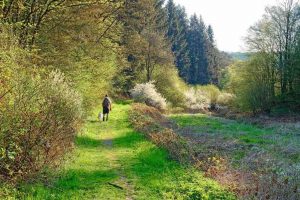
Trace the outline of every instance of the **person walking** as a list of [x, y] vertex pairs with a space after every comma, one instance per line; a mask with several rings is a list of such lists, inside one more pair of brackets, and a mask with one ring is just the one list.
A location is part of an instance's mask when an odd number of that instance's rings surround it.
[[[108, 96], [109, 95], [105, 95], [105, 97], [102, 103], [103, 111], [103, 121], [107, 121], [108, 121], [109, 112], [112, 110], [111, 105], [112, 105], [111, 101]], [[106, 116], [106, 120], [105, 120], [105, 116]]]

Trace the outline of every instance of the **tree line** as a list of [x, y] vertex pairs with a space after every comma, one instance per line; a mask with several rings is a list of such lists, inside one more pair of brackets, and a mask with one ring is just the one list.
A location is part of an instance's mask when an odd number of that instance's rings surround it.
[[167, 37], [171, 42], [171, 48], [175, 56], [175, 64], [179, 70], [180, 76], [187, 82], [191, 84], [213, 84], [218, 85], [220, 80], [220, 70], [225, 67], [229, 60], [225, 53], [221, 52], [217, 49], [212, 26], [205, 24], [201, 16], [199, 17], [195, 14], [188, 18], [184, 7], [174, 4], [173, 0], [169, 0], [166, 5], [167, 19]]
[[[224, 66], [222, 60], [225, 56], [217, 49], [214, 38], [212, 26], [206, 26], [202, 18], [194, 15], [188, 20], [184, 7], [174, 4], [173, 0], [169, 0], [166, 4], [163, 0], [137, 1], [128, 0], [116, 1], [103, 0], [99, 1], [79, 1], [57, 0], [39, 1], [13, 0], [3, 1], [1, 19], [1, 23], [13, 25], [12, 30], [17, 37], [22, 48], [32, 48], [35, 44], [39, 48], [44, 48], [46, 38], [42, 38], [43, 36], [48, 37], [50, 33], [60, 30], [66, 31], [66, 28], [77, 28], [77, 35], [81, 25], [85, 27], [86, 35], [96, 27], [91, 24], [98, 26], [98, 30], [89, 35], [93, 42], [98, 43], [102, 42], [107, 39], [123, 48], [118, 54], [122, 54], [129, 63], [131, 69], [139, 67], [131, 73], [138, 73], [137, 71], [142, 70], [146, 70], [146, 78], [149, 82], [152, 78], [153, 71], [156, 65], [163, 65], [175, 63], [181, 77], [187, 82], [193, 84], [206, 84], [210, 83], [219, 84], [219, 70]], [[73, 27], [65, 27], [71, 23]], [[131, 70], [125, 69], [126, 73]]]
[[[90, 104], [94, 98], [100, 95], [96, 90], [112, 90], [118, 92], [127, 93], [137, 83], [154, 81], [160, 92], [165, 94], [166, 98], [174, 102], [185, 97], [178, 94], [175, 101], [172, 97], [185, 87], [182, 80], [189, 84], [214, 84], [233, 92], [242, 104], [249, 109], [256, 110], [268, 110], [279, 104], [298, 104], [299, 88], [299, 5], [291, 0], [285, 0], [279, 5], [268, 7], [263, 18], [250, 28], [246, 41], [252, 54], [250, 61], [235, 64], [235, 66], [249, 66], [225, 68], [231, 63], [230, 57], [225, 53], [218, 50], [214, 36], [213, 28], [205, 24], [201, 16], [194, 15], [188, 17], [183, 6], [177, 5], [171, 0], [122, 0], [118, 1], [110, 0], [91, 1], [47, 0], [40, 1], [18, 0], [8, 0], [2, 2], [1, 13], [1, 31], [10, 33], [18, 42], [19, 47], [30, 52], [32, 65], [49, 66], [49, 69], [59, 69], [72, 78], [79, 88], [83, 81], [88, 79], [91, 86], [89, 90], [81, 90], [87, 96], [86, 105]], [[8, 93], [9, 89], [2, 92], [1, 96]], [[81, 77], [83, 71], [89, 76]], [[174, 81], [181, 86], [175, 87]]]
[[273, 108], [286, 108], [283, 112], [299, 110], [300, 100], [300, 53], [299, 49], [300, 39], [300, 7], [297, 1], [289, 0], [285, 0], [276, 5], [267, 7], [264, 15], [256, 24], [249, 28], [248, 34], [246, 38], [246, 43], [251, 51], [252, 55], [249, 61], [237, 63], [229, 68], [230, 77], [228, 87], [233, 93], [237, 94], [239, 106], [247, 110], [251, 110], [255, 113], [261, 111], [270, 113]]
[[[124, 34], [122, 37], [123, 45], [125, 49], [127, 60], [129, 64], [122, 73], [132, 78], [141, 71], [146, 70], [146, 81], [153, 81], [153, 73], [157, 67], [162, 68], [166, 66], [175, 65], [179, 72], [179, 76], [189, 84], [211, 84], [209, 83], [219, 84], [220, 78], [220, 71], [229, 61], [228, 57], [225, 53], [218, 50], [215, 43], [213, 30], [211, 26], [206, 26], [202, 18], [194, 14], [189, 20], [183, 6], [176, 5], [173, 0], [169, 0], [164, 6], [165, 1], [150, 0], [152, 1], [128, 1], [125, 5], [126, 12], [121, 16], [124, 26]], [[135, 83], [135, 79], [130, 79], [128, 84], [130, 88]]]

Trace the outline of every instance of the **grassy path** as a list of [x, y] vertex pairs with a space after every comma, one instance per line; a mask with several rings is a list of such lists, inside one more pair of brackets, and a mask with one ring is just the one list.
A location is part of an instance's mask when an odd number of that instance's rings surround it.
[[97, 114], [97, 109], [86, 125], [82, 133], [77, 137], [75, 155], [74, 160], [66, 164], [65, 168], [58, 178], [54, 180], [52, 184], [45, 186], [45, 184], [23, 187], [24, 194], [23, 199], [96, 199], [123, 199], [127, 200], [136, 199], [202, 199], [234, 199], [234, 197], [223, 189], [213, 181], [203, 177], [203, 175], [191, 168], [182, 167], [175, 162], [169, 160], [166, 152], [158, 148], [148, 141], [140, 134], [135, 132], [131, 127], [128, 121], [128, 111], [131, 105], [116, 105], [113, 111], [109, 122], [98, 122], [96, 118]]

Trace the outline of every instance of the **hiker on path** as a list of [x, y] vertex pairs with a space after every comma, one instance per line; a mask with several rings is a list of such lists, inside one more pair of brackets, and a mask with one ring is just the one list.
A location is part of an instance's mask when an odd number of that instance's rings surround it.
[[111, 110], [111, 104], [112, 104], [110, 99], [109, 99], [108, 95], [106, 95], [102, 103], [103, 109], [103, 121], [105, 121], [105, 115], [106, 117], [106, 121], [108, 121], [108, 117], [109, 113]]

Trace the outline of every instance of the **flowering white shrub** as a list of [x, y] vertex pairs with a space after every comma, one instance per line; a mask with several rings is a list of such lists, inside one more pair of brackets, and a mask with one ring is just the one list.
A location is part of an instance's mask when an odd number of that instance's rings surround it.
[[82, 101], [83, 101], [81, 96], [76, 90], [72, 89], [66, 80], [65, 75], [61, 72], [57, 70], [51, 72], [48, 78], [45, 82], [45, 88], [48, 88], [48, 92], [50, 92], [49, 96], [52, 95], [53, 97], [54, 93], [57, 98], [56, 97], [56, 101], [60, 101], [60, 103], [65, 106], [63, 108], [64, 110], [60, 112], [64, 112], [64, 111], [70, 115], [78, 118], [79, 120], [83, 115], [82, 105]]
[[130, 91], [131, 95], [134, 100], [138, 102], [145, 103], [150, 106], [157, 108], [161, 110], [165, 110], [167, 106], [167, 103], [165, 98], [159, 93], [157, 91], [153, 82], [147, 82], [149, 83], [138, 84]]
[[217, 103], [217, 104], [222, 105], [227, 105], [229, 104], [234, 100], [235, 96], [235, 95], [228, 93], [222, 93], [218, 96]]
[[186, 106], [191, 109], [196, 110], [202, 110], [209, 106], [209, 100], [206, 95], [203, 91], [192, 88], [190, 88], [186, 93], [185, 91], [186, 102]]
[[221, 93], [221, 91], [214, 85], [208, 85], [204, 86], [198, 87], [198, 90], [202, 91], [207, 97], [209, 100], [210, 107], [211, 106], [216, 106], [218, 98], [218, 97]]
[[235, 96], [229, 93], [221, 92], [216, 86], [212, 85], [208, 85], [206, 86], [199, 86], [191, 88], [187, 91], [185, 93], [186, 103], [186, 107], [195, 110], [217, 109], [220, 106], [225, 106], [231, 103]]

